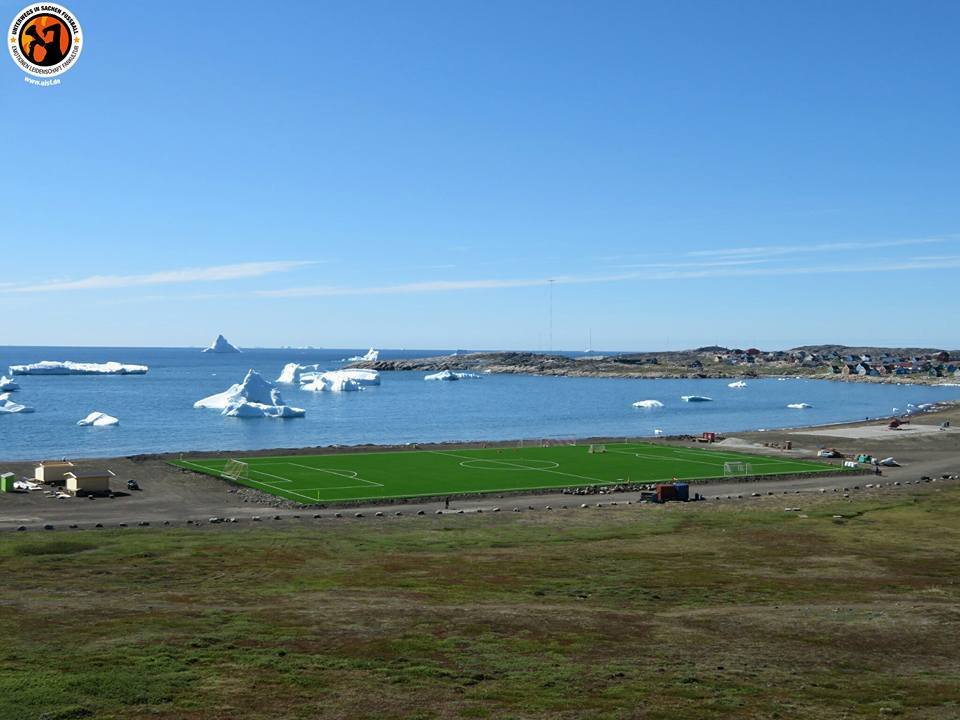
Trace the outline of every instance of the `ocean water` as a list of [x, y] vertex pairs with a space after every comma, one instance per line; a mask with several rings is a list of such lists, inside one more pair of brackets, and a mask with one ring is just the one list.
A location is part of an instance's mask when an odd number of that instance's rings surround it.
[[[249, 367], [274, 380], [286, 362], [319, 363], [334, 370], [344, 357], [364, 353], [365, 349], [307, 350], [257, 349], [229, 355], [203, 354], [196, 349], [0, 347], [0, 374], [10, 365], [52, 360], [146, 364], [151, 370], [144, 376], [17, 376], [22, 389], [13, 395], [17, 401], [37, 408], [34, 414], [0, 414], [0, 460], [70, 457], [95, 457], [156, 452], [273, 448], [366, 443], [403, 443], [456, 440], [606, 436], [652, 436], [657, 428], [668, 434], [782, 428], [880, 417], [913, 404], [960, 399], [960, 388], [863, 384], [791, 379], [748, 380], [746, 389], [728, 389], [726, 380], [654, 380], [485, 375], [482, 379], [453, 382], [424, 382], [422, 372], [382, 372], [382, 385], [351, 393], [309, 393], [292, 386], [280, 386], [286, 404], [307, 409], [306, 418], [285, 420], [225, 418], [216, 411], [193, 409], [193, 402], [239, 382]], [[96, 409], [120, 418], [119, 427], [77, 427], [76, 422]], [[446, 350], [382, 351], [381, 359], [444, 354]], [[632, 402], [652, 398], [664, 403], [663, 409], [635, 410]], [[680, 399], [683, 394], [712, 396], [714, 402], [688, 403]], [[787, 409], [787, 403], [812, 403], [807, 410]]]

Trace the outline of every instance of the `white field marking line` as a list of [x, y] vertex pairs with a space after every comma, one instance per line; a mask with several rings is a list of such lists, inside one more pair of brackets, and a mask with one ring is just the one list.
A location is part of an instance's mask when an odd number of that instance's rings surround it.
[[312, 497], [296, 491], [279, 488], [272, 484], [255, 480], [251, 478], [247, 478], [246, 481], [262, 486], [281, 493], [295, 495], [303, 498], [313, 503], [318, 501], [320, 497]]
[[[258, 481], [248, 477], [245, 481], [284, 493], [299, 496], [313, 503], [320, 501], [320, 492], [324, 491], [344, 489], [356, 489], [366, 487], [362, 485], [319, 488], [302, 488], [309, 492], [317, 492], [317, 497], [313, 497], [293, 490], [279, 488], [275, 485], [270, 483]], [[182, 460], [180, 462], [186, 464], [211, 472], [216, 472], [216, 469], [190, 461]], [[269, 476], [269, 474], [251, 470], [251, 472], [259, 472]], [[279, 478], [287, 482], [292, 482], [286, 479]], [[243, 482], [238, 479], [236, 482]], [[406, 497], [404, 496], [395, 496], [398, 497]]]
[[[544, 470], [551, 470], [559, 467], [559, 463], [553, 461], [549, 461], [528, 459], [518, 459], [519, 462], [527, 461], [528, 462], [538, 462], [549, 463], [546, 467], [525, 466], [517, 465], [517, 469]], [[495, 460], [492, 461], [485, 459], [478, 458], [474, 460], [464, 460], [459, 463], [460, 466], [469, 469], [493, 470], [496, 468], [488, 467], [479, 467], [474, 465], [470, 465], [471, 461], [480, 463], [487, 462], [499, 462]]]
[[[583, 480], [587, 480], [593, 483], [598, 483], [611, 482], [602, 479], [579, 475], [551, 469], [532, 468], [525, 466], [520, 466], [514, 465], [508, 461], [492, 460], [488, 460], [491, 462], [500, 463], [522, 469], [561, 475], [578, 478]], [[476, 460], [480, 458], [469, 457], [441, 451], [428, 451], [429, 453], [468, 460]]]
[[[704, 453], [709, 453], [708, 456], [712, 456], [720, 458], [727, 458], [727, 460], [742, 460], [744, 454], [728, 453], [720, 451], [710, 451], [685, 448], [667, 447], [657, 448], [675, 454], [694, 454], [700, 457], [705, 457]], [[642, 451], [644, 450], [649, 451], [652, 449], [647, 445], [626, 446], [627, 450], [638, 448]]]
[[[384, 487], [384, 485], [380, 483], [359, 477], [358, 472], [350, 470], [331, 469], [317, 468], [296, 463], [288, 462], [286, 464], [318, 472], [336, 475], [344, 478], [357, 480], [369, 486]], [[358, 486], [347, 486], [350, 487], [365, 487], [362, 485]]]
[[665, 456], [646, 455], [630, 451], [608, 450], [608, 452], [633, 456], [642, 459], [647, 459], [671, 462], [670, 461], [678, 462], [703, 464], [711, 467], [718, 468], [723, 466], [716, 463], [711, 463], [700, 460], [693, 460], [686, 458], [672, 458]]
[[[314, 468], [294, 463], [263, 463], [271, 465], [291, 465], [307, 469], [336, 475], [339, 477], [346, 477], [359, 480], [367, 485], [336, 486], [332, 487], [308, 488], [303, 488], [310, 491], [319, 490], [354, 489], [374, 486], [383, 487], [383, 485], [357, 477], [355, 471], [343, 471], [339, 472]], [[290, 483], [295, 481], [275, 475], [250, 467], [249, 473], [255, 473], [274, 478], [278, 481]], [[353, 476], [347, 476], [340, 473], [347, 472], [354, 473]], [[269, 483], [261, 483], [261, 484], [272, 487]]]
[[[699, 457], [703, 457], [703, 453], [709, 453], [714, 456], [722, 458], [727, 458], [727, 461], [753, 462], [744, 459], [745, 455], [742, 453], [738, 453], [710, 450], [701, 450], [689, 448], [665, 447], [664, 450], [669, 450], [674, 453], [685, 454], [698, 454]], [[754, 456], [750, 454], [745, 457], [752, 457], [762, 458], [764, 462], [768, 462], [774, 464], [786, 464], [803, 463], [804, 461], [760, 455]]]

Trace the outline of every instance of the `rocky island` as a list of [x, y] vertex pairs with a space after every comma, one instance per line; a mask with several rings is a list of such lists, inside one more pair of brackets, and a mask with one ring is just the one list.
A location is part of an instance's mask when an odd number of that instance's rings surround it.
[[960, 352], [926, 348], [889, 348], [822, 345], [800, 347], [789, 350], [767, 351], [709, 346], [691, 350], [572, 356], [550, 353], [518, 352], [476, 352], [411, 359], [354, 362], [350, 367], [387, 371], [464, 371], [478, 373], [513, 373], [560, 376], [658, 378], [750, 378], [790, 376], [843, 380], [932, 384], [960, 381]]

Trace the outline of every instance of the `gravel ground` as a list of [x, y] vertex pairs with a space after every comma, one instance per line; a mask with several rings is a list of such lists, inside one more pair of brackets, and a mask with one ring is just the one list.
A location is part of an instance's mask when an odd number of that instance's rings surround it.
[[[114, 487], [124, 487], [126, 479], [136, 479], [142, 490], [118, 492], [114, 498], [50, 498], [42, 492], [0, 494], [0, 530], [37, 530], [51, 524], [54, 528], [114, 526], [209, 524], [210, 517], [231, 518], [247, 524], [257, 517], [266, 523], [276, 517], [288, 520], [315, 521], [314, 516], [353, 518], [358, 512], [368, 517], [418, 514], [435, 515], [443, 503], [419, 501], [368, 504], [363, 507], [304, 508], [248, 488], [239, 488], [221, 480], [171, 467], [159, 456], [77, 461], [78, 469], [110, 468], [117, 476]], [[892, 431], [863, 432], [856, 429], [886, 427], [875, 422], [806, 429], [799, 436], [797, 429], [738, 434], [715, 446], [719, 451], [734, 446], [739, 450], [813, 458], [819, 448], [833, 447], [846, 454], [863, 452], [882, 457], [894, 456], [904, 467], [883, 469], [883, 476], [823, 476], [752, 482], [724, 481], [698, 485], [695, 489], [708, 499], [726, 498], [750, 500], [756, 495], [843, 492], [843, 488], [878, 483], [890, 488], [906, 487], [925, 476], [940, 479], [944, 475], [960, 475], [960, 432], [913, 433]], [[617, 493], [609, 495], [575, 496], [559, 493], [530, 495], [493, 495], [476, 498], [454, 498], [448, 513], [468, 513], [539, 509], [554, 507], [638, 502], [640, 493]], [[954, 406], [923, 416], [923, 424], [936, 426], [942, 421], [960, 422], [960, 407]], [[0, 471], [33, 476], [32, 463], [0, 463]], [[864, 437], [839, 437], [831, 433], [838, 427], [852, 430]], [[789, 439], [796, 446], [789, 451], [780, 449]], [[696, 443], [697, 448], [712, 447]]]

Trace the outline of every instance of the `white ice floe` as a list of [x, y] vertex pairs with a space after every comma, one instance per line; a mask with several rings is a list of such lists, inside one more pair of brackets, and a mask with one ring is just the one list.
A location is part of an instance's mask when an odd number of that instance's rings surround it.
[[331, 373], [324, 373], [316, 375], [300, 386], [302, 390], [313, 392], [344, 392], [359, 391], [363, 389], [359, 383], [348, 377], [340, 375], [334, 375]]
[[10, 393], [0, 394], [0, 413], [31, 413], [35, 412], [34, 408], [10, 400]]
[[685, 402], [708, 402], [712, 401], [712, 398], [704, 396], [694, 395], [687, 395], [685, 396], [681, 396], [681, 399]]
[[205, 353], [240, 353], [240, 350], [229, 342], [226, 339], [222, 334], [219, 334], [213, 343], [208, 347], [201, 351]]
[[80, 363], [68, 361], [43, 361], [38, 363], [22, 365], [13, 365], [8, 368], [13, 375], [114, 375], [147, 374], [149, 367], [142, 365], [121, 364], [117, 362], [97, 363]]
[[465, 379], [479, 379], [483, 376], [479, 374], [466, 372], [453, 372], [449, 370], [444, 370], [440, 372], [426, 375], [423, 380], [431, 381], [435, 380], [444, 381], [455, 381]]
[[80, 426], [91, 426], [102, 427], [119, 425], [119, 419], [102, 412], [95, 411], [76, 423]]
[[806, 403], [800, 402], [802, 403], [792, 403], [787, 405], [786, 407], [792, 409], [806, 409], [814, 407], [812, 404]]
[[333, 392], [345, 392], [362, 390], [364, 386], [380, 385], [379, 373], [375, 370], [355, 369], [345, 369], [323, 372], [306, 372], [301, 375], [301, 390], [316, 392], [328, 391]]
[[256, 417], [288, 418], [305, 416], [305, 410], [288, 406], [284, 404], [279, 390], [255, 371], [250, 369], [241, 383], [233, 385], [225, 391], [194, 402], [194, 408], [220, 409], [222, 415], [247, 418]]
[[350, 362], [366, 361], [375, 362], [379, 359], [379, 351], [371, 347], [364, 356], [355, 356], [345, 359], [345, 361]]
[[643, 400], [632, 403], [633, 407], [646, 409], [657, 408], [663, 407], [664, 405], [661, 401], [655, 400], [649, 399], [651, 400]]
[[320, 364], [305, 365], [301, 365], [297, 363], [287, 363], [282, 370], [275, 382], [283, 384], [298, 384], [303, 382], [302, 377], [303, 373], [314, 373], [320, 370]]
[[744, 381], [738, 381], [727, 384], [729, 388], [743, 388], [747, 387], [747, 383]]
[[5, 392], [14, 391], [19, 389], [19, 384], [12, 379], [5, 376], [1, 376], [0, 379], [0, 392]]

